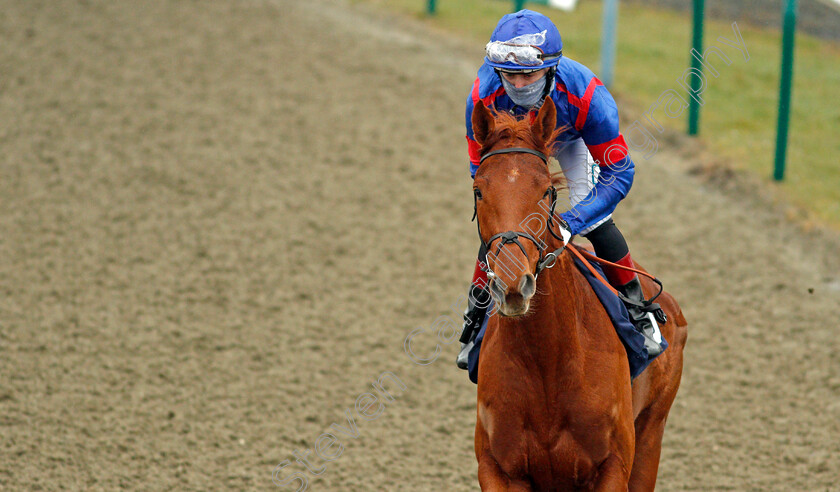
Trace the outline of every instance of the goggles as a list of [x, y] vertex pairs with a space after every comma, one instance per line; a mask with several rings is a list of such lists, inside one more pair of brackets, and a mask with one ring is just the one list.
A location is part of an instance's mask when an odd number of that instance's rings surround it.
[[543, 70], [543, 68], [525, 69], [506, 69], [496, 68], [495, 70], [498, 72], [513, 75], [526, 75]]
[[545, 43], [546, 32], [545, 30], [540, 33], [534, 34], [529, 34], [518, 36], [507, 41], [493, 41], [487, 44], [485, 48], [487, 58], [492, 62], [501, 64], [511, 62], [517, 65], [524, 66], [539, 66], [548, 61], [562, 56], [562, 50], [555, 53], [546, 54], [537, 46]]

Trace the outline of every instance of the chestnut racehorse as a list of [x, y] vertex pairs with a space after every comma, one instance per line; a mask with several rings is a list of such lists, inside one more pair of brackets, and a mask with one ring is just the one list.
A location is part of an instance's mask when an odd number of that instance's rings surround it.
[[[535, 118], [518, 119], [506, 114], [495, 115], [478, 101], [471, 118], [476, 139], [485, 158], [475, 177], [476, 216], [482, 241], [489, 247], [487, 256], [492, 295], [501, 315], [490, 317], [480, 353], [475, 449], [482, 491], [553, 491], [557, 490], [650, 491], [655, 487], [664, 427], [680, 383], [687, 330], [685, 320], [676, 301], [664, 291], [658, 299], [669, 320], [660, 327], [670, 347], [631, 383], [627, 354], [605, 310], [559, 238], [543, 227], [544, 236], [535, 238], [523, 224], [539, 219], [552, 230], [554, 186], [544, 158], [558, 134], [554, 104], [544, 104]], [[645, 294], [650, 298], [656, 284], [642, 277]], [[554, 265], [550, 251], [558, 251]]]

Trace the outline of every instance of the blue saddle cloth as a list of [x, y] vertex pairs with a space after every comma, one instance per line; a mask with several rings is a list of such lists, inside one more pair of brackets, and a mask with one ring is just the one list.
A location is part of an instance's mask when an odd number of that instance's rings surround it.
[[[630, 320], [624, 303], [593, 275], [580, 260], [574, 258], [575, 264], [589, 282], [613, 323], [616, 331], [626, 350], [630, 369], [631, 380], [637, 376], [658, 356], [650, 357], [644, 345], [644, 336], [637, 331]], [[480, 347], [483, 340], [487, 325], [490, 316], [486, 316], [475, 340], [475, 344], [468, 355], [468, 371], [470, 380], [477, 385]], [[603, 277], [603, 271], [597, 263], [591, 264]], [[669, 346], [663, 336], [662, 342], [663, 352]], [[494, 307], [492, 303], [488, 308], [488, 313], [494, 313]]]

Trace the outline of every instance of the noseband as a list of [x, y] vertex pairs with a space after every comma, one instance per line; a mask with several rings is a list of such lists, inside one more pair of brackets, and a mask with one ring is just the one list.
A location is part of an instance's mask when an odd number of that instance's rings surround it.
[[[489, 240], [485, 242], [481, 233], [480, 224], [477, 218], [477, 198], [474, 194], [474, 213], [473, 218], [477, 225], [479, 238], [485, 251], [489, 253], [492, 245], [496, 239], [500, 240], [495, 256], [498, 257], [504, 244], [516, 244], [528, 260], [528, 255], [520, 241], [520, 237], [530, 240], [536, 246], [540, 253], [534, 274], [536, 278], [543, 269], [553, 267], [559, 254], [566, 248], [562, 238], [555, 233], [552, 228], [552, 222], [557, 200], [557, 191], [552, 185], [547, 191], [551, 196], [551, 203], [546, 226], [549, 232], [563, 243], [561, 247], [544, 255], [545, 244], [528, 233], [519, 231], [507, 231], [493, 235]], [[491, 156], [510, 153], [526, 153], [534, 155], [540, 158], [547, 167], [548, 165], [547, 157], [541, 152], [529, 148], [511, 147], [488, 152], [480, 158], [479, 164]]]

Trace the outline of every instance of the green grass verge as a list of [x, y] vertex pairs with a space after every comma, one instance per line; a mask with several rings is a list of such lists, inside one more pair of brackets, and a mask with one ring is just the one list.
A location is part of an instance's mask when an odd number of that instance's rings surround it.
[[[835, 134], [840, 128], [840, 46], [797, 33], [793, 96], [785, 182], [770, 184], [775, 146], [781, 48], [781, 31], [741, 24], [737, 25], [749, 52], [748, 62], [736, 49], [717, 41], [720, 36], [735, 40], [731, 23], [706, 20], [705, 46], [719, 46], [733, 62], [728, 66], [713, 56], [709, 58], [720, 74], [717, 78], [709, 76], [700, 121], [700, 137], [709, 149], [736, 169], [748, 170], [761, 176], [787, 200], [812, 213], [815, 218], [836, 227], [840, 226], [840, 139]], [[622, 4], [619, 19], [619, 37], [613, 93], [635, 107], [648, 108], [669, 88], [688, 98], [677, 82], [689, 65], [691, 27], [690, 16], [643, 6]], [[437, 0], [437, 16], [430, 18], [425, 15], [426, 0], [355, 0], [424, 19], [429, 23], [467, 38], [476, 43], [476, 69], [483, 55], [482, 49], [498, 19], [512, 8], [512, 2], [499, 0]], [[574, 12], [568, 13], [530, 3], [526, 7], [548, 14], [558, 26], [564, 39], [564, 53], [598, 72], [601, 22], [601, 2], [581, 2]], [[659, 108], [656, 119], [672, 130], [685, 131], [688, 112], [677, 118], [667, 118]], [[631, 122], [622, 122], [624, 131]]]

